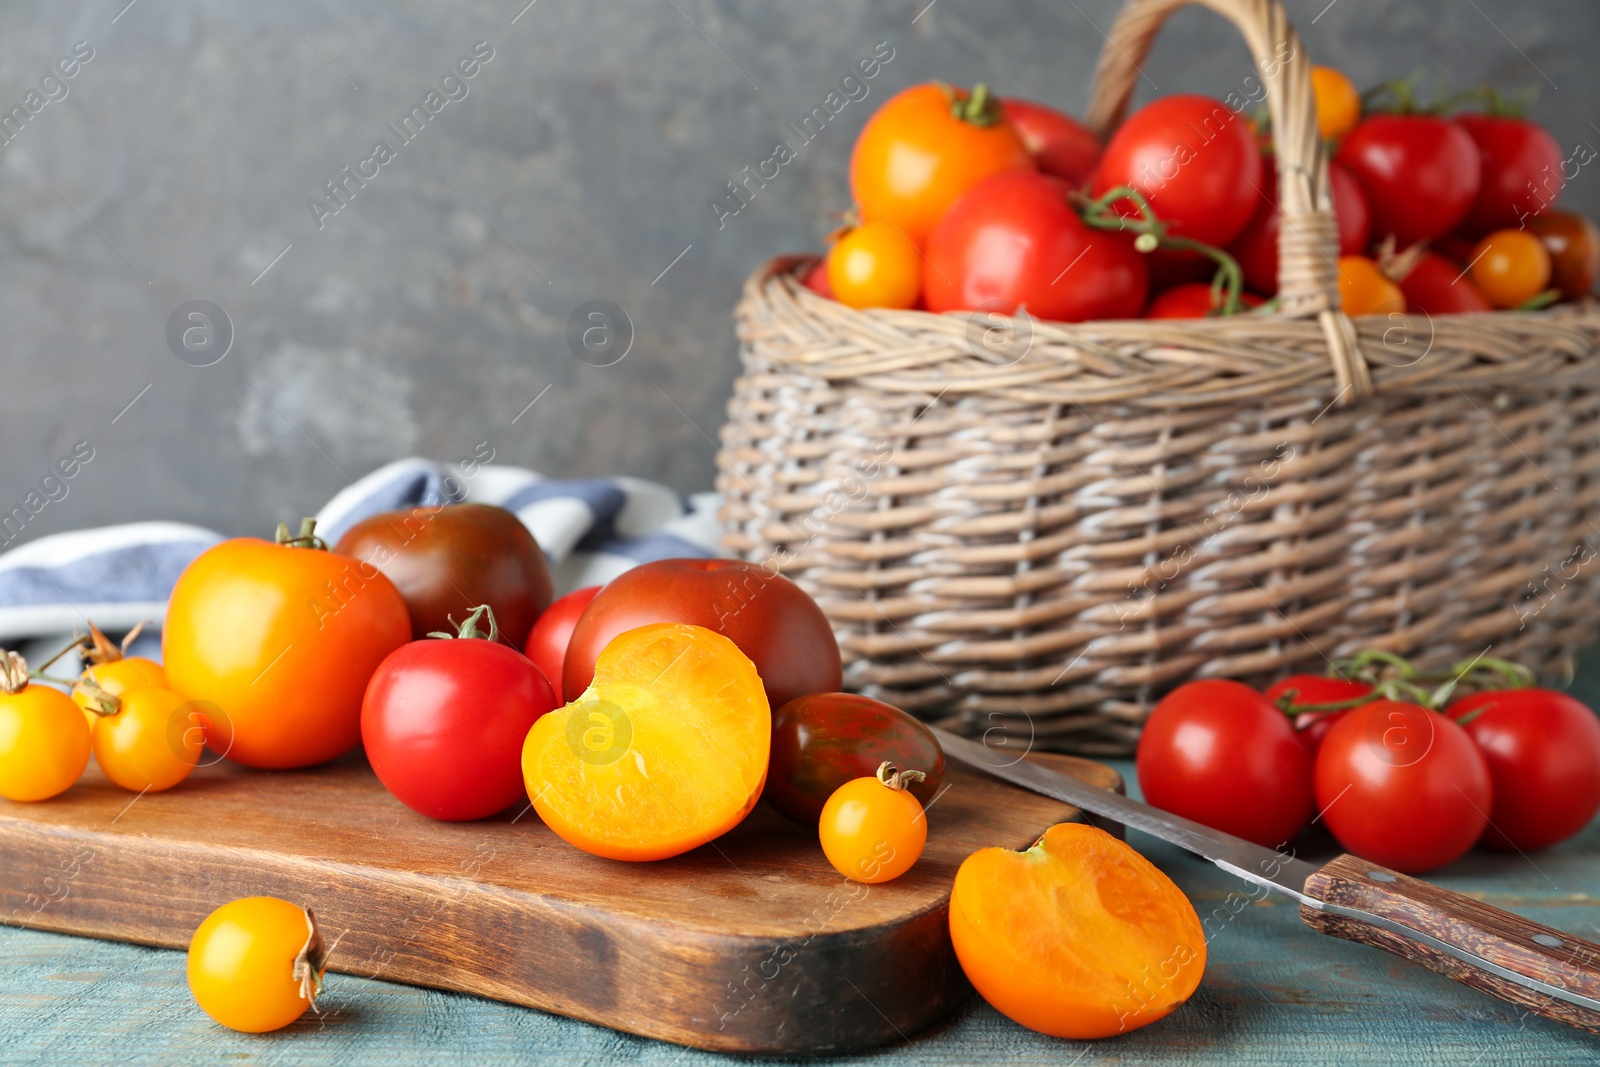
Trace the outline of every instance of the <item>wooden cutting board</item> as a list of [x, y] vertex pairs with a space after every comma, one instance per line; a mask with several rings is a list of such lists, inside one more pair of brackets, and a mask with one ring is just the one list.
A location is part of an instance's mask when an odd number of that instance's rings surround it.
[[[527, 809], [472, 824], [439, 823], [415, 814], [388, 795], [359, 755], [302, 772], [254, 772], [226, 764], [204, 767], [172, 792], [136, 796], [113, 785], [92, 765], [84, 780], [56, 800], [30, 805], [0, 800], [0, 914], [9, 924], [180, 949], [210, 910], [235, 897], [270, 894], [312, 907], [334, 949], [329, 970], [476, 994], [702, 1049], [772, 1053], [840, 1053], [907, 1036], [960, 1003], [971, 992], [951, 949], [947, 924], [949, 890], [959, 862], [981, 846], [1026, 847], [1050, 824], [1081, 817], [1076, 809], [952, 766], [945, 791], [930, 808], [928, 847], [915, 869], [893, 883], [869, 887], [846, 881], [828, 865], [814, 837], [762, 805], [731, 834], [674, 860], [633, 865], [589, 856], [558, 839]], [[1116, 771], [1085, 759], [1037, 755], [1029, 757], [1108, 789], [1122, 788]], [[338, 998], [336, 977], [324, 995]]]

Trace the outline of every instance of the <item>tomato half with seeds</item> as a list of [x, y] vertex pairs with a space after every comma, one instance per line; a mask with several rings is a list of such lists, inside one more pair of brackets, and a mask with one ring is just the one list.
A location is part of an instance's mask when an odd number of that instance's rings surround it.
[[383, 658], [410, 639], [411, 623], [400, 593], [374, 565], [326, 550], [308, 519], [297, 538], [281, 527], [279, 543], [250, 538], [228, 540], [203, 552], [180, 575], [169, 602], [163, 634], [163, 658], [169, 686], [200, 706], [207, 747], [238, 762], [261, 769], [307, 767], [342, 755], [359, 743], [361, 701], [368, 680]]
[[763, 796], [778, 811], [799, 824], [814, 828], [829, 797], [848, 781], [873, 775], [884, 760], [898, 767], [920, 769], [926, 777], [908, 786], [912, 794], [925, 805], [937, 795], [944, 775], [945, 761], [941, 746], [926, 725], [899, 708], [873, 698], [842, 692], [810, 694], [790, 701], [775, 711], [769, 773]]

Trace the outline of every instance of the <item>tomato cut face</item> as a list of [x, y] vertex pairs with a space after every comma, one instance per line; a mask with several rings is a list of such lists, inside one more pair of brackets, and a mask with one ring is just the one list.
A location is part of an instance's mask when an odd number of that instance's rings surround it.
[[757, 802], [766, 777], [771, 741], [771, 716], [761, 682], [751, 661], [727, 637], [697, 625], [659, 623], [628, 630], [606, 645], [595, 666], [593, 683], [573, 702], [540, 718], [529, 732], [521, 754], [525, 786], [538, 814], [557, 835], [583, 850], [616, 860], [664, 859], [707, 843], [739, 823]]

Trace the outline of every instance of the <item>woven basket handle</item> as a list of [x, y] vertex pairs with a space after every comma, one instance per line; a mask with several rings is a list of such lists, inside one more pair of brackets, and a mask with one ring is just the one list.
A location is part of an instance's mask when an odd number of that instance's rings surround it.
[[1257, 65], [1272, 121], [1278, 172], [1278, 203], [1282, 221], [1279, 234], [1279, 297], [1283, 314], [1295, 318], [1316, 318], [1324, 333], [1341, 405], [1364, 399], [1373, 392], [1369, 369], [1352, 324], [1340, 308], [1337, 265], [1338, 243], [1331, 202], [1327, 159], [1317, 123], [1310, 61], [1279, 0], [1128, 0], [1107, 38], [1098, 63], [1086, 122], [1103, 137], [1108, 136], [1124, 117], [1156, 34], [1173, 11], [1194, 2], [1228, 19], [1241, 32]]

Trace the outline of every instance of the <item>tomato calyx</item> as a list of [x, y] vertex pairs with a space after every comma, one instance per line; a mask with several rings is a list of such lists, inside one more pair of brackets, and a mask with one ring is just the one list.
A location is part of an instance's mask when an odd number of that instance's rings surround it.
[[986, 83], [976, 83], [969, 94], [964, 95], [955, 87], [947, 85], [942, 86], [951, 100], [950, 114], [956, 119], [981, 128], [993, 126], [999, 123], [1003, 117], [1000, 98], [994, 95]]
[[316, 520], [312, 517], [302, 518], [299, 534], [292, 536], [287, 522], [279, 522], [274, 539], [276, 544], [286, 547], [328, 551], [329, 547], [326, 541], [315, 533]]
[[[73, 648], [80, 648], [86, 640], [90, 643], [82, 652], [83, 657], [94, 665], [108, 664], [126, 658], [127, 652], [149, 621], [143, 619], [127, 633], [119, 645], [111, 640], [97, 627], [91, 621], [88, 625], [89, 633], [87, 637], [78, 637], [71, 646], [59, 653], [57, 658]], [[49, 666], [53, 659], [40, 667]]]
[[883, 761], [878, 768], [876, 774], [877, 780], [886, 787], [895, 791], [905, 791], [909, 785], [923, 781], [926, 777], [925, 773], [919, 770], [900, 770], [894, 767], [890, 761]]
[[82, 695], [88, 701], [86, 709], [94, 714], [103, 718], [113, 717], [121, 712], [122, 702], [118, 696], [109, 692], [99, 685], [87, 669], [82, 676], [73, 686], [73, 693]]
[[311, 1008], [315, 1011], [315, 1000], [322, 992], [327, 958], [333, 948], [326, 945], [311, 908], [305, 907], [304, 912], [308, 929], [308, 938], [293, 961], [291, 977], [299, 983], [300, 995], [308, 1001]]
[[19, 693], [26, 689], [30, 683], [30, 676], [26, 660], [17, 652], [0, 649], [0, 694], [9, 695]]
[[1537, 679], [1531, 669], [1511, 661], [1483, 656], [1459, 662], [1440, 672], [1423, 672], [1403, 656], [1381, 649], [1366, 649], [1354, 656], [1335, 660], [1327, 676], [1372, 685], [1370, 692], [1342, 701], [1319, 703], [1295, 703], [1300, 690], [1286, 689], [1274, 703], [1277, 708], [1298, 721], [1297, 729], [1305, 729], [1318, 720], [1379, 700], [1398, 701], [1437, 711], [1447, 706], [1464, 684], [1475, 692], [1533, 688]]
[[[453, 625], [457, 626], [457, 632], [453, 633], [439, 631], [429, 632], [428, 637], [444, 639], [481, 639], [495, 642], [499, 640], [500, 633], [491, 605], [483, 604], [474, 609], [461, 623], [457, 624], [453, 618], [447, 615], [447, 620]], [[480, 628], [479, 621], [486, 617], [488, 622], [487, 632]]]
[[[1214, 309], [1209, 314], [1217, 316], [1237, 315], [1248, 310], [1241, 300], [1244, 286], [1242, 270], [1237, 260], [1228, 252], [1216, 246], [1190, 238], [1168, 234], [1166, 224], [1157, 216], [1146, 197], [1132, 186], [1120, 185], [1107, 190], [1097, 198], [1074, 192], [1070, 197], [1086, 225], [1096, 229], [1136, 233], [1134, 249], [1142, 254], [1161, 249], [1197, 252], [1218, 264], [1212, 284]], [[1138, 208], [1139, 218], [1131, 218], [1116, 211], [1112, 205], [1129, 200]]]

